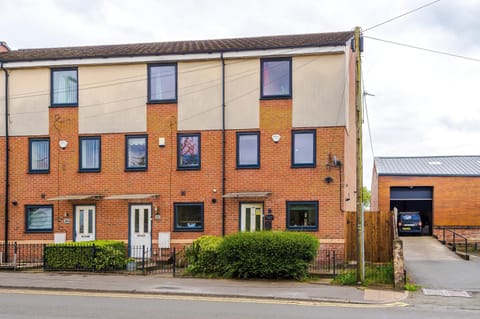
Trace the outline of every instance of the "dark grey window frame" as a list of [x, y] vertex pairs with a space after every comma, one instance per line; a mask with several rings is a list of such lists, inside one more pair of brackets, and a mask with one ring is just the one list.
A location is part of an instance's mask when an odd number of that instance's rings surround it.
[[[238, 169], [259, 168], [260, 168], [260, 132], [237, 132], [236, 135], [236, 166]], [[257, 164], [241, 164], [240, 161], [240, 138], [243, 136], [256, 136], [257, 140]]]
[[[204, 224], [205, 220], [204, 215], [204, 203], [202, 202], [189, 202], [183, 203], [176, 202], [178, 203], [174, 203], [174, 231], [177, 232], [203, 232], [204, 230]], [[201, 219], [201, 227], [178, 227], [178, 208], [181, 207], [195, 207], [193, 206], [200, 207]]]
[[[51, 151], [50, 150], [50, 138], [30, 138], [29, 141], [29, 163], [28, 172], [34, 174], [48, 174], [50, 171]], [[32, 144], [36, 142], [47, 142], [48, 144], [48, 168], [46, 169], [33, 169], [32, 164]]]
[[[317, 201], [287, 201], [286, 204], [286, 225], [288, 230], [310, 231], [318, 231], [319, 227], [319, 202]], [[311, 205], [314, 207], [315, 211], [315, 216], [314, 218], [316, 222], [316, 226], [292, 226], [289, 224], [291, 209], [293, 205]]]
[[[181, 133], [177, 134], [177, 170], [201, 170], [201, 134], [199, 133]], [[198, 164], [194, 166], [187, 166], [181, 165], [180, 156], [180, 141], [182, 137], [198, 137]]]
[[[54, 205], [25, 205], [25, 233], [49, 233], [53, 232], [54, 212]], [[33, 209], [43, 208], [47, 208], [51, 209], [51, 223], [49, 228], [35, 229], [29, 229], [29, 217], [28, 212], [29, 214], [29, 209]]]
[[[52, 68], [50, 74], [50, 99], [51, 107], [78, 107], [79, 103], [78, 104], [79, 98], [79, 81], [78, 68], [76, 67], [71, 67], [67, 68]], [[76, 101], [72, 103], [55, 103], [54, 100], [54, 73], [57, 72], [61, 72], [64, 71], [75, 71], [76, 73], [76, 78], [77, 82], [76, 89]]]
[[[274, 99], [291, 99], [292, 97], [292, 58], [290, 57], [286, 57], [282, 58], [262, 58], [260, 61], [260, 66], [261, 72], [260, 81], [261, 99], [267, 99], [265, 100]], [[267, 62], [274, 62], [277, 61], [288, 61], [289, 63], [289, 92], [285, 94], [278, 94], [266, 95], [264, 92], [264, 64]]]
[[[177, 64], [175, 63], [156, 63], [154, 64], [148, 64], [148, 79], [147, 83], [148, 89], [148, 103], [153, 103], [151, 104], [158, 103], [158, 104], [165, 103], [163, 104], [171, 103], [175, 103], [177, 102], [178, 94], [178, 71]], [[174, 81], [175, 91], [175, 97], [172, 99], [153, 99], [151, 96], [152, 92], [151, 87], [152, 84], [151, 79], [151, 69], [157, 67], [171, 67], [173, 66], [175, 70], [175, 77]]]
[[[291, 163], [292, 168], [315, 168], [316, 166], [316, 158], [317, 154], [316, 145], [316, 130], [293, 130], [291, 138], [292, 138], [291, 145]], [[303, 134], [312, 134], [313, 136], [313, 156], [312, 163], [295, 163], [295, 137], [296, 135], [300, 135]]]
[[[125, 138], [125, 171], [144, 171], [148, 170], [148, 135], [126, 135]], [[145, 165], [146, 166], [142, 167], [129, 166], [128, 156], [129, 154], [129, 147], [128, 143], [129, 139], [133, 139], [134, 138], [144, 138], [145, 140]]]
[[[79, 138], [79, 171], [82, 172], [100, 172], [102, 163], [101, 158], [102, 160], [101, 152], [101, 137], [99, 136], [82, 136], [80, 137]], [[82, 165], [82, 159], [83, 155], [82, 146], [82, 142], [88, 140], [98, 140], [98, 153], [99, 151], [98, 157], [99, 159], [98, 168], [83, 168]]]

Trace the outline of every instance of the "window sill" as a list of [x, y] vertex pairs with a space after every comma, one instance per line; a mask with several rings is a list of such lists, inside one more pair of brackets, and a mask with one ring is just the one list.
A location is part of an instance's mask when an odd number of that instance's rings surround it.
[[149, 169], [145, 168], [127, 168], [126, 167], [125, 172], [145, 172]]
[[50, 108], [74, 108], [78, 107], [78, 103], [74, 104], [54, 104], [50, 105]]
[[199, 167], [194, 167], [190, 168], [186, 167], [177, 167], [177, 171], [199, 171], [202, 169]]
[[50, 173], [49, 169], [48, 171], [28, 171], [28, 174], [48, 174]]
[[53, 233], [53, 230], [51, 229], [47, 230], [25, 230], [24, 234], [25, 233], [27, 234], [42, 233]]
[[306, 164], [304, 165], [291, 165], [291, 168], [295, 169], [304, 168], [316, 168], [316, 164]]
[[82, 173], [99, 173], [102, 171], [99, 169], [81, 169], [77, 172]]
[[318, 227], [288, 227], [287, 225], [287, 230], [294, 231], [309, 231], [314, 232], [318, 231]]
[[287, 96], [281, 95], [277, 96], [266, 96], [260, 97], [260, 100], [285, 100], [292, 99], [292, 96], [290, 95]]
[[177, 99], [172, 99], [174, 100], [151, 100], [147, 101], [146, 105], [157, 104], [177, 104]]
[[185, 228], [179, 229], [175, 228], [174, 231], [175, 232], [204, 232], [204, 231], [203, 227], [202, 229], [191, 229]]
[[253, 170], [257, 169], [257, 170], [261, 168], [259, 165], [257, 166], [236, 166], [236, 169], [238, 170], [242, 170], [255, 169]]

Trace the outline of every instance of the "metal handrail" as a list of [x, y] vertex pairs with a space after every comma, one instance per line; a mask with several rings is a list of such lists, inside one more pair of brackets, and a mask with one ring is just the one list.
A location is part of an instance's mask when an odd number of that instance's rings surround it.
[[456, 252], [456, 236], [457, 236], [463, 239], [465, 244], [465, 254], [468, 258], [468, 238], [458, 233], [451, 229], [445, 228], [443, 229], [444, 233], [444, 242], [445, 240], [445, 230], [451, 232], [453, 235], [452, 251]]

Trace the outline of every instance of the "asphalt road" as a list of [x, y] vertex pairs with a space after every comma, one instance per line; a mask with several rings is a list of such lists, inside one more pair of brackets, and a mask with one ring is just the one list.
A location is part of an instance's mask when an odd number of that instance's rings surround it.
[[27, 290], [13, 290], [1, 289], [0, 294], [0, 319], [12, 319], [39, 318], [43, 319], [66, 318], [100, 318], [104, 319], [141, 318], [199, 318], [221, 318], [225, 319], [246, 318], [317, 318], [439, 318], [480, 318], [480, 310], [464, 310], [453, 308], [403, 306], [399, 304], [377, 305], [343, 304], [308, 302], [293, 302], [269, 299], [265, 300], [237, 299], [221, 298], [132, 294], [117, 294]]

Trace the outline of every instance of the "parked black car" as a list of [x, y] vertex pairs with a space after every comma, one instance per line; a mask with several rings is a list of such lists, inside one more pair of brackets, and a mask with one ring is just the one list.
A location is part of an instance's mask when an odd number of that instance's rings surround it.
[[418, 212], [398, 212], [398, 232], [401, 236], [401, 234], [422, 234], [422, 228], [423, 226], [420, 213]]

